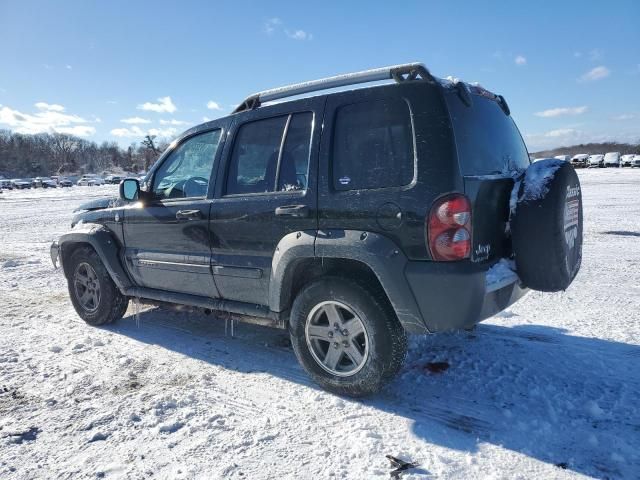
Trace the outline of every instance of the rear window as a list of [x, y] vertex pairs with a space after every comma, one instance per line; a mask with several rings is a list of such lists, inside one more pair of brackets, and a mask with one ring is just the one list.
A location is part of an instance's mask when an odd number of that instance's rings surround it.
[[414, 162], [413, 133], [409, 108], [403, 99], [383, 99], [346, 105], [337, 110], [334, 128], [333, 147], [333, 185], [336, 190], [372, 189], [407, 185], [412, 181], [414, 174]]
[[525, 168], [530, 164], [528, 154], [520, 133], [511, 117], [505, 114], [496, 101], [479, 95], [472, 95], [473, 103], [471, 107], [467, 107], [460, 99], [456, 93], [445, 94], [453, 126], [461, 172], [464, 176], [498, 174]]

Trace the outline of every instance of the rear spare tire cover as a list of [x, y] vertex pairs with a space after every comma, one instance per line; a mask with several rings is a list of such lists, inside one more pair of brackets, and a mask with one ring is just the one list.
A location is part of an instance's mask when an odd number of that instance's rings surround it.
[[511, 225], [513, 248], [518, 276], [526, 286], [535, 290], [550, 292], [565, 290], [572, 282], [580, 268], [582, 256], [583, 226], [583, 214], [580, 182], [576, 173], [571, 165], [561, 160], [543, 160], [530, 165], [521, 180], [515, 184], [511, 203]]

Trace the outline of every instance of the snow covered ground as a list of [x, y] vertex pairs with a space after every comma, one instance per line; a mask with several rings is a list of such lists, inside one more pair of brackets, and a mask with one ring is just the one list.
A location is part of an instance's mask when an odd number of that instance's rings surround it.
[[224, 322], [207, 316], [144, 307], [136, 319], [133, 305], [124, 320], [106, 328], [87, 327], [72, 310], [62, 273], [51, 268], [49, 243], [67, 229], [73, 208], [88, 199], [116, 193], [116, 187], [3, 192], [0, 196], [0, 479], [62, 478], [314, 478], [389, 478], [388, 454], [421, 464], [401, 478], [640, 478], [640, 170], [580, 170], [585, 206], [584, 266], [568, 291], [554, 294], [532, 293], [511, 309], [483, 323], [473, 332], [413, 338], [406, 364], [399, 377], [378, 396], [362, 401], [339, 398], [316, 388], [298, 366], [284, 332], [239, 324], [234, 338], [225, 336]]

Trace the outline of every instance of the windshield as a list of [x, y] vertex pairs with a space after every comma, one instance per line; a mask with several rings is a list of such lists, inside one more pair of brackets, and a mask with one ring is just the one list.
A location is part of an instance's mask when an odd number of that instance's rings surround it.
[[456, 92], [448, 92], [444, 94], [449, 108], [457, 149], [459, 163], [462, 174], [466, 176], [498, 174], [527, 168], [530, 163], [528, 153], [519, 131], [510, 116], [505, 113], [496, 101], [479, 95], [472, 95], [473, 101], [472, 106], [468, 107], [462, 101]]

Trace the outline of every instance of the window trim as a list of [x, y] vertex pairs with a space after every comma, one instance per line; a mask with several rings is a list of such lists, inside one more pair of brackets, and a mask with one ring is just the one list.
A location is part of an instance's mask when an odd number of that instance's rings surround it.
[[[173, 203], [178, 201], [201, 200], [210, 198], [210, 194], [213, 186], [215, 186], [215, 179], [212, 183], [212, 178], [215, 172], [217, 177], [216, 161], [221, 153], [221, 147], [224, 148], [223, 140], [227, 130], [222, 126], [217, 126], [212, 128], [195, 132], [181, 139], [168, 149], [165, 154], [166, 156], [153, 168], [151, 177], [146, 182], [148, 186], [148, 191], [152, 197], [150, 202], [164, 204], [166, 202]], [[205, 134], [210, 133], [216, 131], [220, 131], [220, 135], [217, 143], [207, 188], [207, 192], [204, 196], [200, 196], [176, 198], [160, 198], [155, 195], [153, 188], [158, 172], [162, 167], [171, 157], [176, 150], [194, 137]]]
[[[228, 157], [226, 161], [222, 183], [223, 191], [220, 198], [256, 197], [280, 195], [304, 197], [309, 189], [309, 175], [311, 164], [311, 158], [316, 116], [316, 111], [309, 109], [293, 111], [252, 119], [238, 124], [234, 129], [233, 140], [230, 146]], [[235, 193], [226, 193], [229, 173], [234, 151], [238, 141], [238, 133], [242, 127], [249, 124], [271, 119], [285, 116], [287, 117], [280, 142], [275, 176], [274, 180], [273, 191], [263, 192]], [[290, 123], [294, 115], [310, 113], [312, 117], [309, 139], [309, 156], [307, 160], [307, 167], [306, 172], [307, 180], [307, 184], [305, 188], [301, 190], [277, 191], [280, 171], [280, 165], [284, 148], [289, 130]]]
[[[331, 190], [334, 194], [365, 191], [394, 191], [392, 190], [405, 191], [411, 189], [417, 184], [418, 176], [418, 160], [415, 122], [413, 110], [410, 102], [405, 96], [381, 96], [381, 97], [365, 99], [340, 104], [334, 107], [333, 112], [333, 118], [331, 124], [331, 140], [329, 149], [330, 153], [329, 172], [328, 184]], [[400, 100], [405, 103], [408, 109], [411, 131], [411, 139], [413, 154], [413, 172], [411, 180], [407, 183], [403, 185], [394, 185], [381, 187], [363, 188], [339, 189], [335, 188], [334, 151], [336, 124], [338, 113], [340, 109], [351, 105], [381, 101], [390, 101]]]

